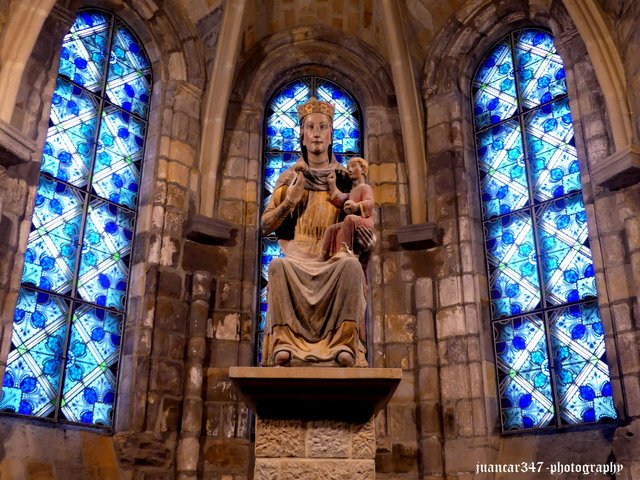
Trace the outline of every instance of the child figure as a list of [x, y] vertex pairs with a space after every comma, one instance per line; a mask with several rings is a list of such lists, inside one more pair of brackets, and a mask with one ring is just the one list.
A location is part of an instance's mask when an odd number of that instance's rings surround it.
[[335, 172], [326, 177], [329, 185], [329, 201], [337, 207], [342, 208], [348, 214], [343, 221], [330, 226], [324, 232], [322, 252], [317, 259], [323, 261], [336, 256], [341, 256], [354, 253], [354, 237], [358, 228], [365, 227], [372, 230], [374, 225], [373, 213], [374, 205], [374, 196], [372, 188], [364, 182], [368, 171], [368, 162], [360, 157], [353, 157], [347, 165], [347, 172], [352, 182], [352, 189], [350, 193], [344, 193], [337, 189]]

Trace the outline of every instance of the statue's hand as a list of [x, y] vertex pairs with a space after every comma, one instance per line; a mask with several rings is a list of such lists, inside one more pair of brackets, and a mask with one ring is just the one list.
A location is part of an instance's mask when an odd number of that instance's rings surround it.
[[326, 178], [330, 191], [332, 191], [336, 189], [336, 176], [335, 171], [332, 171], [332, 172], [328, 174]]
[[300, 172], [304, 172], [308, 170], [308, 164], [301, 158], [293, 165], [293, 169], [296, 173]]
[[346, 213], [349, 214], [357, 214], [359, 210], [359, 207], [357, 203], [351, 200], [347, 200], [344, 204], [343, 208]]
[[376, 237], [373, 231], [366, 227], [361, 226], [356, 229], [356, 236], [357, 240], [361, 247], [363, 252], [368, 252], [372, 250], [376, 243]]
[[296, 205], [298, 204], [301, 199], [304, 192], [304, 176], [302, 171], [299, 171], [296, 176], [292, 182], [288, 187], [286, 195], [286, 199]]

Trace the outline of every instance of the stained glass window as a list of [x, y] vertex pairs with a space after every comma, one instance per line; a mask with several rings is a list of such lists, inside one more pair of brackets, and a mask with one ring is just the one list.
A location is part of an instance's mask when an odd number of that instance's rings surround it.
[[481, 200], [500, 401], [502, 431], [512, 431], [616, 420], [604, 341], [604, 331], [597, 304], [597, 293], [578, 163], [563, 64], [554, 47], [554, 38], [548, 33], [534, 28], [512, 33], [496, 44], [483, 60], [473, 80], [473, 105]]
[[63, 42], [31, 228], [26, 249], [22, 279], [13, 325], [12, 342], [0, 396], [0, 411], [58, 421], [112, 427], [121, 341], [124, 321], [143, 156], [151, 85], [150, 63], [139, 41], [118, 18], [107, 12], [93, 10], [80, 12]]
[[[333, 138], [332, 151], [337, 160], [346, 167], [350, 158], [363, 155], [362, 148], [362, 125], [360, 109], [353, 97], [341, 87], [333, 82], [319, 77], [304, 77], [282, 86], [272, 97], [266, 108], [263, 159], [262, 211], [266, 207], [274, 190], [279, 175], [296, 162], [300, 156], [300, 128], [297, 113], [297, 106], [314, 96], [320, 100], [332, 103], [336, 107], [333, 122]], [[261, 363], [262, 337], [266, 323], [268, 267], [272, 259], [283, 256], [275, 235], [260, 238], [259, 299], [256, 351], [257, 363]]]

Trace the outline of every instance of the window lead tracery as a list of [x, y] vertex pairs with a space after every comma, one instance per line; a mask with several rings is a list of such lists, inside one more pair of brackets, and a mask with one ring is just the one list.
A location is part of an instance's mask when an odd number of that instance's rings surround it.
[[29, 237], [13, 326], [12, 340], [0, 398], [0, 411], [58, 421], [112, 427], [118, 368], [127, 297], [151, 89], [151, 66], [140, 42], [120, 19], [106, 11], [90, 10], [79, 13], [63, 42]]
[[588, 234], [586, 214], [563, 63], [555, 48], [553, 36], [539, 29], [524, 29], [509, 34], [495, 45], [481, 63], [474, 77], [472, 98], [487, 268], [489, 276], [492, 327], [497, 371], [502, 430], [509, 431], [616, 420], [605, 348], [605, 335], [598, 307], [594, 268]]

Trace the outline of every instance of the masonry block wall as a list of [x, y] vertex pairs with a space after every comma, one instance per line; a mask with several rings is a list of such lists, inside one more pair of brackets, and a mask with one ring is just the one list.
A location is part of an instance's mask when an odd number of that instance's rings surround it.
[[[406, 250], [398, 245], [397, 229], [411, 223], [410, 186], [402, 125], [379, 0], [288, 0], [269, 2], [247, 0], [226, 114], [213, 214], [232, 225], [231, 239], [210, 244], [185, 239], [184, 228], [200, 204], [201, 141], [206, 128], [203, 110], [228, 5], [224, 0], [59, 0], [53, 4], [26, 64], [10, 119], [0, 121], [0, 377], [4, 371], [56, 71], [61, 40], [81, 6], [107, 8], [123, 18], [143, 41], [153, 63], [154, 85], [126, 329], [122, 351], [117, 424], [109, 434], [0, 416], [0, 476], [4, 479], [43, 478], [166, 480], [249, 480], [254, 470], [252, 416], [239, 400], [227, 376], [229, 366], [254, 364], [258, 252], [264, 107], [276, 88], [299, 75], [319, 75], [340, 83], [358, 98], [364, 117], [364, 153], [370, 164], [369, 179], [377, 199], [375, 251], [370, 266], [370, 357], [372, 366], [403, 368], [404, 379], [393, 399], [376, 420], [376, 477], [385, 480], [498, 478], [491, 474], [475, 475], [476, 464], [532, 461], [605, 463], [610, 460], [624, 463], [623, 479], [640, 477], [640, 185], [632, 183], [616, 190], [603, 187], [592, 173], [620, 151], [614, 135], [620, 121], [609, 113], [603, 80], [597, 76], [588, 40], [569, 14], [569, 0], [488, 0], [399, 2], [425, 127], [428, 220], [438, 223], [443, 244], [428, 250]], [[527, 25], [551, 29], [565, 64], [598, 288], [616, 407], [621, 420], [618, 426], [553, 433], [506, 436], [499, 433], [498, 405], [470, 101], [470, 80], [485, 51], [507, 32]], [[607, 43], [619, 53], [631, 121], [630, 145], [640, 144], [639, 46], [640, 5], [634, 1], [583, 0], [601, 12]], [[7, 66], [5, 29], [15, 14], [17, 1], [0, 0], [0, 81]]]

